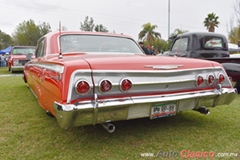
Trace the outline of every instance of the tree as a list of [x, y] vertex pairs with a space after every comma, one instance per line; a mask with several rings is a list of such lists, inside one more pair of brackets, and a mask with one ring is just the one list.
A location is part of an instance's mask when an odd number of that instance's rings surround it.
[[182, 34], [188, 32], [188, 30], [182, 30], [178, 28], [176, 29], [175, 29], [173, 33], [170, 34], [170, 37], [176, 36], [180, 34]]
[[80, 21], [80, 30], [83, 31], [93, 31], [95, 24], [94, 26], [94, 21], [92, 17], [89, 19], [88, 15], [86, 18], [85, 16], [85, 20], [84, 23], [81, 23]]
[[29, 21], [24, 21], [17, 26], [13, 34], [14, 39], [16, 44], [19, 45], [26, 45], [33, 46], [37, 45], [37, 43], [38, 39], [47, 33], [51, 31], [51, 28], [49, 24], [44, 22], [42, 24], [36, 25], [34, 21], [30, 19]]
[[168, 50], [169, 48], [168, 42], [162, 39], [157, 39], [159, 40], [156, 40], [154, 44], [155, 48], [158, 48], [159, 52], [161, 52], [161, 53]]
[[38, 25], [38, 26], [40, 30], [40, 35], [42, 36], [50, 32], [51, 32], [51, 25], [50, 27], [49, 23], [43, 22], [43, 23]]
[[207, 29], [209, 32], [215, 32], [215, 27], [219, 27], [218, 26], [220, 22], [218, 20], [219, 17], [215, 15], [217, 14], [214, 13], [209, 13], [205, 19], [203, 23], [204, 23], [204, 25]]
[[104, 27], [101, 23], [100, 25], [96, 25], [94, 29], [96, 32], [109, 32], [106, 27]]
[[155, 40], [157, 40], [161, 38], [161, 34], [158, 32], [153, 31], [157, 28], [157, 25], [152, 25], [149, 23], [147, 23], [142, 26], [143, 30], [141, 31], [140, 32], [138, 36], [139, 40], [147, 41], [146, 42], [147, 44], [152, 46], [153, 45], [154, 45]]
[[240, 5], [240, 0], [236, 0], [236, 3], [232, 6], [234, 7], [235, 15], [236, 15], [238, 24], [240, 24], [240, 7], [239, 9]]
[[240, 27], [236, 27], [232, 28], [230, 32], [228, 34], [228, 38], [230, 43], [237, 44], [238, 44], [238, 42], [240, 39], [240, 34], [239, 36], [240, 31]]
[[187, 30], [183, 30], [178, 28], [176, 29], [175, 29], [173, 33], [172, 32], [170, 37], [173, 36], [175, 36], [183, 33], [190, 32]]
[[236, 2], [233, 6], [233, 7], [235, 14], [236, 18], [237, 16], [237, 24], [234, 23], [234, 16], [230, 18], [230, 32], [228, 29], [228, 38], [230, 43], [238, 44], [238, 41], [240, 41], [240, 7], [239, 9], [240, 5], [240, 0], [236, 0]]
[[11, 36], [5, 33], [0, 30], [0, 48], [1, 50], [7, 48], [8, 46], [12, 46], [13, 44], [13, 42]]

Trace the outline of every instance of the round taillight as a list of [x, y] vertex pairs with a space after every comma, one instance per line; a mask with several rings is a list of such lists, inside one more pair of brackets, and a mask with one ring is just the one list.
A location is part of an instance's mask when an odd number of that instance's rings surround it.
[[224, 75], [222, 74], [220, 74], [219, 77], [218, 82], [219, 84], [223, 82], [225, 79]]
[[196, 83], [197, 86], [200, 86], [203, 82], [204, 84], [204, 78], [201, 76], [197, 76]]
[[122, 91], [127, 91], [131, 89], [132, 87], [132, 82], [128, 79], [124, 79], [121, 81], [120, 88]]
[[208, 78], [208, 85], [209, 85], [213, 84], [215, 79], [213, 75], [209, 75]]
[[77, 82], [75, 86], [75, 89], [77, 93], [82, 94], [89, 92], [90, 88], [90, 86], [88, 82], [84, 80], [81, 80]]
[[112, 88], [112, 83], [108, 80], [102, 80], [100, 83], [100, 90], [103, 92], [107, 92], [111, 90]]

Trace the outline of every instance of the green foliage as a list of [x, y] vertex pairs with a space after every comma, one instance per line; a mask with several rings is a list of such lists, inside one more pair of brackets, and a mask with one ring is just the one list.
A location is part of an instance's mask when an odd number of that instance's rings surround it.
[[89, 31], [104, 32], [109, 32], [106, 27], [101, 24], [100, 25], [96, 25], [95, 26], [94, 21], [92, 17], [90, 19], [87, 15], [87, 17], [85, 17], [84, 23], [80, 22], [80, 30], [83, 31]]
[[149, 45], [151, 46], [154, 45], [155, 40], [157, 40], [161, 38], [161, 34], [160, 33], [155, 31], [155, 30], [157, 27], [157, 25], [151, 25], [151, 23], [147, 23], [142, 26], [143, 30], [141, 31], [140, 32], [138, 36], [139, 40], [142, 40], [146, 42], [148, 46]]
[[228, 35], [229, 42], [234, 44], [238, 44], [238, 41], [240, 41], [240, 27], [234, 27], [234, 29], [233, 27]]
[[80, 22], [80, 30], [83, 31], [93, 31], [94, 27], [95, 26], [94, 21], [92, 17], [89, 19], [88, 15], [87, 17], [85, 17], [84, 23]]
[[154, 44], [155, 48], [158, 48], [159, 52], [161, 53], [168, 50], [169, 49], [169, 45], [168, 42], [162, 39], [157, 39], [159, 40], [156, 40]]
[[42, 36], [50, 32], [51, 32], [51, 28], [49, 24], [45, 22], [42, 23], [38, 25], [38, 26], [40, 30], [40, 36]]
[[8, 46], [12, 46], [13, 44], [13, 42], [11, 36], [5, 33], [0, 30], [0, 50], [7, 48]]
[[109, 32], [106, 27], [104, 27], [101, 23], [100, 25], [96, 25], [94, 29], [96, 32]]
[[42, 24], [36, 25], [34, 21], [30, 19], [29, 21], [24, 21], [17, 26], [16, 29], [14, 33], [14, 37], [17, 45], [26, 45], [33, 46], [37, 45], [37, 43], [38, 39], [47, 33], [51, 31], [51, 28], [49, 24], [44, 22]]
[[182, 34], [190, 31], [186, 30], [183, 30], [178, 28], [176, 29], [175, 29], [173, 33], [170, 34], [170, 37], [180, 35], [178, 34]]
[[236, 0], [234, 4], [233, 3], [233, 8], [235, 13], [236, 19], [237, 17], [236, 23], [237, 21], [237, 24], [233, 23], [236, 21], [234, 21], [234, 17], [230, 18], [230, 31], [228, 31], [228, 38], [229, 42], [234, 44], [238, 44], [238, 41], [240, 41], [240, 0]]
[[215, 32], [215, 27], [219, 27], [218, 26], [220, 22], [218, 20], [219, 17], [215, 15], [217, 14], [214, 13], [209, 13], [205, 19], [203, 23], [204, 23], [204, 25], [207, 29], [209, 32]]

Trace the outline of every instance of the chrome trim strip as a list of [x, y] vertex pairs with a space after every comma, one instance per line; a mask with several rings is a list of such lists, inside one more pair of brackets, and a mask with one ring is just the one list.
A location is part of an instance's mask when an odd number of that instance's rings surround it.
[[184, 65], [146, 65], [143, 67], [147, 68], [160, 69], [165, 70], [176, 69], [183, 66]]
[[207, 67], [205, 68], [196, 68], [186, 69], [170, 70], [93, 70], [93, 71], [89, 69], [90, 70], [83, 70], [79, 69], [74, 71], [73, 73], [77, 74], [76, 73], [76, 72], [91, 73], [91, 72], [96, 73], [167, 73], [180, 72], [191, 71], [208, 70], [212, 70], [216, 72], [218, 70], [222, 71], [224, 69], [220, 67], [211, 68], [213, 67]]
[[206, 70], [212, 70], [214, 71], [219, 70], [223, 70], [223, 68], [219, 67], [211, 68], [213, 67], [205, 67], [201, 68], [194, 68], [186, 69], [170, 70], [93, 70], [93, 73], [104, 73], [102, 72], [109, 73], [127, 73], [125, 72], [130, 73], [167, 73], [165, 72], [169, 73], [178, 72], [193, 71]]
[[164, 84], [169, 83], [167, 84], [172, 83], [177, 83], [186, 82], [195, 81], [195, 79], [184, 79], [180, 80], [174, 80], [164, 81], [160, 81], [146, 82], [135, 82], [131, 84], [133, 85], [137, 85], [152, 84]]
[[65, 71], [64, 70], [65, 67], [61, 65], [55, 64], [50, 64], [52, 65], [48, 64], [44, 64], [34, 63], [31, 62], [26, 65], [31, 66], [39, 67], [45, 69], [51, 70], [61, 74]]

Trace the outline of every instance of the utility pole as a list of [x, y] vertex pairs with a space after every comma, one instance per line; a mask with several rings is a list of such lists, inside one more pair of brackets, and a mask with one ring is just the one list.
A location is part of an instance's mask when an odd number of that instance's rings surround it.
[[170, 36], [170, 0], [168, 0], [168, 39]]

